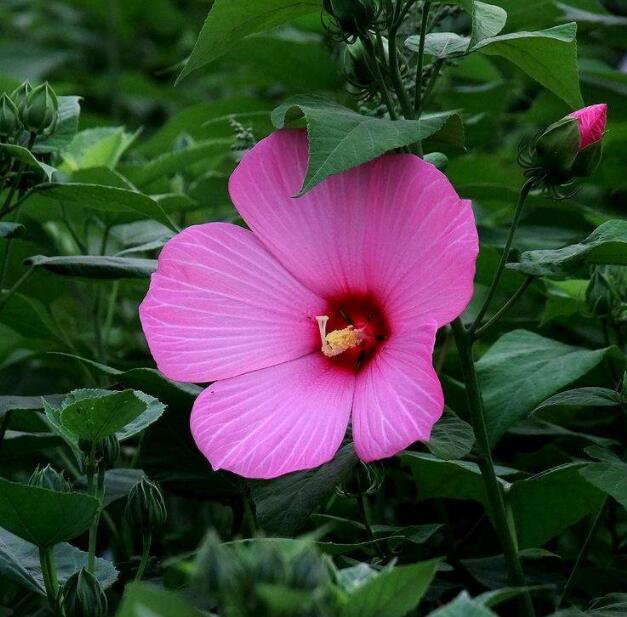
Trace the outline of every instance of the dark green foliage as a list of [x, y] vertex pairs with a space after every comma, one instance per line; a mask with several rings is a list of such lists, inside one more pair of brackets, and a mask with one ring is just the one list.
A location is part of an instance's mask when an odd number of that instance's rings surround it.
[[[627, 468], [625, 347], [627, 340], [627, 95], [625, 70], [627, 7], [619, 0], [215, 0], [209, 3], [189, 0], [4, 0], [0, 13], [0, 617], [509, 617], [534, 608], [536, 617], [616, 617], [627, 614]], [[210, 467], [193, 442], [188, 415], [203, 385], [175, 383], [157, 372], [139, 325], [138, 309], [164, 244], [183, 227], [211, 221], [242, 223], [228, 198], [228, 177], [248, 148], [282, 127], [307, 129], [311, 156], [301, 193], [336, 174], [391, 151], [419, 154], [445, 172], [462, 198], [471, 199], [481, 242], [473, 298], [455, 332], [465, 335], [459, 352], [450, 326], [439, 331], [434, 358], [447, 405], [427, 444], [416, 443], [397, 457], [363, 465], [356, 457], [349, 434], [334, 459], [321, 467], [266, 481], [250, 481]], [[603, 140], [579, 152], [577, 126], [567, 115], [583, 104], [608, 103], [608, 127]], [[510, 248], [508, 235], [522, 183], [542, 167], [542, 182], [529, 187]], [[476, 399], [467, 371], [474, 364], [482, 396]], [[489, 290], [505, 251], [504, 270], [492, 297]], [[511, 567], [519, 560], [522, 578]]]

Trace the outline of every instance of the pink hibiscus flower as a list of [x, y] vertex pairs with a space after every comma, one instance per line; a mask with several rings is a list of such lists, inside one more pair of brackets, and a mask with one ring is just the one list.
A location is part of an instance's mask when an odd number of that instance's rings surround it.
[[577, 110], [569, 115], [577, 121], [579, 126], [580, 140], [580, 149], [584, 149], [588, 146], [601, 140], [605, 131], [607, 116], [607, 104], [596, 104]]
[[159, 370], [174, 381], [213, 382], [197, 398], [191, 416], [191, 430], [197, 445], [215, 469], [225, 469], [250, 478], [270, 478], [329, 462], [341, 444], [350, 420], [356, 453], [364, 462], [391, 456], [418, 440], [427, 440], [444, 407], [441, 386], [431, 363], [436, 330], [459, 315], [470, 301], [479, 242], [470, 202], [461, 200], [443, 173], [412, 154], [391, 154], [329, 178], [302, 197], [295, 199], [306, 172], [308, 151], [305, 131], [281, 130], [261, 141], [245, 156], [230, 178], [229, 195], [251, 231], [232, 224], [212, 223], [190, 227], [169, 241], [162, 251], [139, 316]]

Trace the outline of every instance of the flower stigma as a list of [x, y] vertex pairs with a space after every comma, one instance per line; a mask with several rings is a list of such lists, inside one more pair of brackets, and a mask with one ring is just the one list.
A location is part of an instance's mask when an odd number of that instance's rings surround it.
[[364, 341], [364, 334], [360, 329], [356, 329], [352, 324], [342, 329], [334, 330], [329, 333], [326, 332], [329, 317], [325, 315], [315, 317], [317, 321], [321, 338], [321, 350], [324, 355], [328, 357], [333, 357], [358, 346]]

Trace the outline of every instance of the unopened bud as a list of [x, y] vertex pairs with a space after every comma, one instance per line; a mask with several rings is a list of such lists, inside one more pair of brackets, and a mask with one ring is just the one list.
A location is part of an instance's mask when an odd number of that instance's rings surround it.
[[17, 88], [11, 93], [11, 98], [15, 104], [21, 114], [24, 107], [29, 96], [33, 89], [29, 81], [25, 81]]
[[19, 113], [17, 107], [12, 99], [4, 92], [0, 98], [0, 139], [4, 139], [12, 137], [17, 133], [20, 127]]
[[64, 617], [106, 617], [108, 613], [108, 603], [105, 593], [96, 576], [84, 568], [83, 568], [68, 578], [61, 591], [61, 599], [60, 604], [63, 610]]
[[343, 32], [349, 35], [355, 35], [361, 32], [365, 32], [372, 26], [380, 11], [380, 8], [377, 0], [323, 0], [323, 7], [326, 12], [335, 18], [336, 22]]
[[167, 513], [162, 493], [158, 484], [145, 478], [136, 483], [128, 494], [125, 512], [126, 519], [132, 528], [140, 532], [144, 537], [148, 536], [158, 529], [163, 526], [167, 517]]
[[37, 468], [32, 474], [28, 482], [29, 486], [35, 486], [59, 492], [70, 492], [72, 488], [69, 482], [64, 477], [62, 472], [57, 472], [54, 468], [49, 465], [43, 468]]
[[21, 113], [21, 117], [25, 130], [34, 133], [42, 135], [48, 135], [55, 131], [58, 120], [58, 100], [54, 91], [47, 82], [32, 90], [28, 97]]

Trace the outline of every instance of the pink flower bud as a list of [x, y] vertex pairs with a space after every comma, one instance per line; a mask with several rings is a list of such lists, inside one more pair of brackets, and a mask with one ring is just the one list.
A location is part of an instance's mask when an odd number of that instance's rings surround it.
[[607, 114], [607, 104], [596, 104], [585, 107], [570, 114], [570, 117], [576, 119], [579, 127], [580, 143], [579, 148], [581, 150], [592, 144], [601, 140], [605, 131]]

